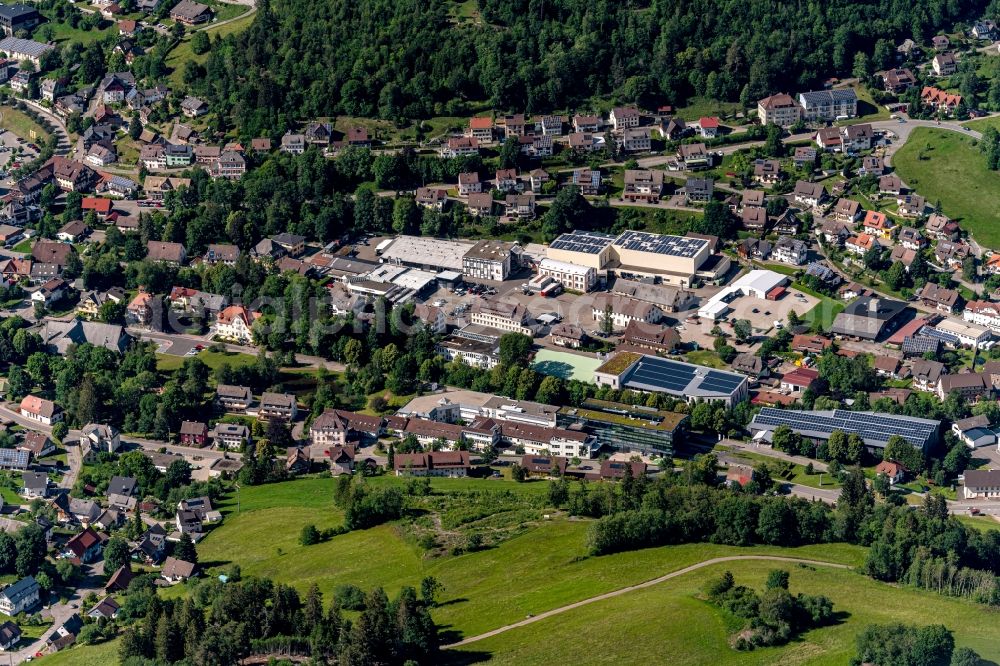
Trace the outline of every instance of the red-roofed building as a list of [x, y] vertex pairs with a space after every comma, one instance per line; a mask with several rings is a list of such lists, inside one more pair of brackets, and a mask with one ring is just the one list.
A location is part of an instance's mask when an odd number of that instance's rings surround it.
[[793, 393], [800, 393], [812, 387], [819, 378], [819, 374], [817, 370], [810, 368], [797, 368], [784, 375], [781, 379], [781, 389]]
[[699, 119], [698, 124], [700, 128], [701, 136], [704, 138], [713, 138], [717, 136], [719, 131], [720, 123], [719, 119], [715, 117], [703, 117]]
[[894, 484], [903, 482], [908, 471], [906, 467], [900, 463], [891, 460], [887, 460], [878, 464], [875, 469], [876, 474], [884, 474], [888, 477], [890, 484]]
[[945, 113], [951, 115], [963, 101], [963, 96], [949, 93], [936, 87], [927, 86], [922, 89], [921, 98], [924, 103], [934, 109]]
[[99, 218], [103, 219], [111, 212], [113, 205], [112, 200], [103, 198], [91, 197], [84, 197], [82, 201], [82, 210], [85, 212], [93, 210]]
[[215, 333], [220, 337], [241, 342], [245, 344], [253, 343], [252, 328], [253, 322], [259, 317], [261, 313], [252, 312], [243, 305], [232, 305], [220, 311], [215, 328]]

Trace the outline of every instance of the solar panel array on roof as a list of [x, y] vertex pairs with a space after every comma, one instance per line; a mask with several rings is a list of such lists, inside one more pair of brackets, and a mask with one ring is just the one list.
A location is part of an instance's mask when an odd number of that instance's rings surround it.
[[614, 245], [630, 250], [688, 258], [693, 258], [709, 244], [706, 239], [655, 234], [638, 231], [625, 231], [614, 241]]
[[744, 376], [733, 373], [714, 370], [687, 363], [646, 355], [641, 358], [632, 368], [628, 375], [623, 377], [623, 383], [625, 387], [641, 390], [665, 392], [681, 397], [731, 398], [746, 381]]
[[921, 334], [916, 336], [906, 336], [901, 346], [901, 350], [904, 354], [913, 355], [920, 355], [929, 351], [936, 352], [939, 350], [940, 344], [938, 339], [927, 336]]
[[915, 447], [924, 448], [935, 435], [941, 422], [933, 420], [868, 412], [854, 412], [840, 409], [828, 411], [784, 410], [764, 407], [754, 418], [751, 426], [767, 426], [769, 430], [781, 425], [786, 425], [798, 432], [821, 434], [827, 436], [836, 430], [860, 435], [868, 444], [884, 446], [892, 435], [899, 435]]
[[801, 93], [801, 97], [806, 101], [812, 103], [817, 103], [837, 101], [849, 101], [858, 98], [853, 88], [845, 88], [843, 89], [837, 89], [807, 92]]
[[573, 231], [575, 232], [565, 233], [561, 235], [550, 244], [551, 249], [565, 250], [590, 254], [598, 254], [606, 248], [614, 241], [614, 237], [607, 234], [593, 232]]
[[950, 344], [955, 344], [959, 343], [959, 337], [956, 335], [946, 331], [941, 330], [935, 327], [927, 326], [923, 326], [919, 332], [919, 336], [938, 340]]

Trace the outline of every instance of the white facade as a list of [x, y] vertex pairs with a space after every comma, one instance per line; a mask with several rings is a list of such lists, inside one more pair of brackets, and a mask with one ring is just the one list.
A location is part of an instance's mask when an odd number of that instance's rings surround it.
[[561, 283], [564, 288], [582, 292], [587, 292], [594, 288], [597, 282], [597, 271], [593, 268], [546, 258], [539, 263], [538, 277], [549, 277]]

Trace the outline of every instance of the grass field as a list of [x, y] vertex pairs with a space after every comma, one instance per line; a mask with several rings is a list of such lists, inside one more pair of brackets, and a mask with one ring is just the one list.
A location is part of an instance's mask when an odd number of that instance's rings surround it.
[[893, 157], [893, 164], [902, 180], [926, 197], [929, 204], [941, 201], [943, 213], [956, 220], [982, 244], [989, 247], [1000, 247], [1000, 209], [995, 205], [1000, 193], [1000, 173], [987, 170], [984, 157], [973, 145], [973, 139], [948, 130], [920, 127], [915, 129], [909, 140]]
[[[24, 112], [11, 106], [4, 105], [0, 107], [0, 127], [10, 131], [19, 137], [29, 141], [37, 142], [46, 140], [50, 133]], [[35, 140], [31, 139], [31, 131], [34, 130], [38, 138]]]
[[[256, 363], [256, 357], [246, 354], [231, 352], [216, 352], [208, 350], [204, 350], [195, 355], [211, 369], [215, 369], [226, 363], [235, 367]], [[163, 372], [169, 372], [180, 368], [187, 357], [164, 354], [157, 354], [157, 369]]]
[[722, 360], [716, 352], [712, 350], [702, 349], [703, 350], [692, 351], [685, 354], [685, 360], [690, 363], [713, 368], [726, 368], [726, 364]]
[[111, 24], [104, 29], [90, 30], [79, 28], [74, 28], [67, 23], [50, 22], [46, 24], [52, 27], [53, 31], [53, 42], [60, 46], [66, 43], [78, 43], [85, 46], [91, 43], [102, 39], [110, 34], [118, 34], [117, 25]]
[[45, 657], [37, 662], [46, 666], [107, 666], [118, 662], [118, 651], [119, 639], [93, 646], [77, 646]]
[[824, 330], [828, 330], [832, 324], [837, 315], [845, 309], [845, 304], [842, 302], [808, 288], [798, 282], [793, 282], [792, 287], [820, 299], [820, 302], [809, 311], [801, 315], [801, 319], [806, 323], [811, 325], [818, 320], [822, 326]]
[[[766, 561], [742, 561], [711, 566], [656, 586], [579, 608], [462, 648], [462, 661], [469, 662], [488, 656], [489, 664], [600, 664], [643, 663], [753, 665], [843, 666], [854, 654], [856, 634], [868, 623], [900, 622], [922, 624], [943, 623], [954, 632], [957, 646], [969, 646], [986, 656], [1000, 655], [1000, 624], [983, 620], [990, 615], [983, 607], [923, 591], [879, 583], [854, 572], [817, 567], [812, 569]], [[709, 578], [729, 569], [738, 583], [761, 589], [768, 572], [776, 567], [790, 570], [790, 591], [826, 595], [833, 600], [834, 610], [842, 614], [840, 624], [810, 631], [786, 646], [741, 653], [730, 648], [726, 639], [735, 628], [719, 610], [699, 598], [700, 588]], [[613, 628], [613, 639], [598, 627]]]
[[[167, 65], [171, 70], [169, 78], [173, 85], [179, 87], [183, 82], [183, 67], [186, 62], [191, 61], [201, 64], [207, 60], [208, 53], [197, 55], [191, 49], [190, 35], [173, 48], [167, 58]], [[217, 35], [224, 36], [246, 29], [252, 21], [255, 14], [251, 13], [243, 17], [220, 26], [209, 26], [204, 30], [213, 41]], [[229, 16], [238, 16], [247, 7], [229, 4], [216, 6], [216, 10], [221, 9]]]
[[718, 116], [722, 117], [734, 114], [740, 110], [740, 104], [733, 102], [723, 102], [701, 97], [693, 97], [688, 100], [687, 105], [676, 109], [676, 114], [682, 118], [689, 121], [694, 120], [707, 116]]
[[[337, 584], [352, 583], [365, 587], [383, 585], [391, 596], [401, 585], [418, 585], [422, 576], [433, 575], [444, 584], [443, 605], [434, 611], [435, 620], [447, 631], [469, 636], [524, 618], [526, 614], [539, 612], [645, 580], [719, 554], [781, 553], [858, 565], [863, 559], [863, 549], [840, 543], [794, 549], [766, 548], [739, 548], [697, 544], [643, 550], [599, 558], [587, 556], [585, 541], [589, 521], [558, 518], [540, 523], [493, 549], [454, 556], [423, 558], [421, 549], [405, 540], [395, 526], [388, 525], [335, 537], [324, 543], [306, 547], [297, 544], [302, 527], [311, 523], [322, 529], [340, 523], [340, 514], [332, 505], [333, 480], [317, 478], [242, 489], [239, 515], [235, 514], [235, 497], [224, 502], [225, 521], [199, 544], [199, 559], [210, 566], [231, 562], [240, 564], [243, 574], [266, 575], [304, 590], [314, 581], [328, 595]], [[518, 484], [500, 481], [434, 479], [433, 488], [455, 492], [476, 489], [500, 489], [518, 493], [545, 493], [546, 483]], [[402, 483], [393, 476], [374, 479], [375, 484]], [[168, 594], [181, 594], [181, 587]]]

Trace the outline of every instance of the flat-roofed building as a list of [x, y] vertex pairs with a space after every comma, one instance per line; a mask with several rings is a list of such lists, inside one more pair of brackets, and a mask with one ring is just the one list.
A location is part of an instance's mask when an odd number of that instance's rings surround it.
[[746, 377], [737, 373], [712, 369], [680, 361], [632, 352], [618, 352], [594, 372], [594, 382], [600, 386], [608, 386], [615, 389], [628, 389], [650, 392], [665, 393], [692, 402], [698, 400], [719, 401], [731, 406], [748, 399], [748, 382]]
[[597, 445], [601, 448], [626, 453], [636, 453], [641, 455], [669, 457], [673, 455], [675, 439], [682, 433], [688, 418], [685, 414], [588, 398], [580, 407], [563, 407], [559, 413], [559, 423], [565, 427], [578, 427], [595, 436]]
[[534, 331], [527, 326], [528, 314], [527, 309], [520, 303], [504, 301], [498, 298], [491, 298], [478, 301], [470, 315], [470, 320], [472, 324], [493, 328], [501, 331], [521, 333], [530, 336], [534, 336]]
[[598, 271], [604, 269], [612, 259], [612, 245], [616, 236], [597, 232], [573, 231], [561, 235], [550, 244], [546, 251], [546, 257], [550, 259], [593, 268]]
[[481, 240], [469, 249], [463, 257], [462, 262], [462, 270], [466, 277], [470, 278], [497, 281], [505, 281], [511, 272], [513, 244], [497, 240]]
[[589, 292], [597, 285], [597, 270], [591, 267], [545, 258], [538, 265], [538, 277], [550, 277], [563, 285], [564, 288], [582, 292]]

